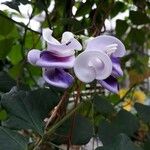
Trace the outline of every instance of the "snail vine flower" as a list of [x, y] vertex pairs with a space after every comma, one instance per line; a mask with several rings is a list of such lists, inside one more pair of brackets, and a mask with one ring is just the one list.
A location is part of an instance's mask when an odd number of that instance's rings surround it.
[[104, 35], [95, 38], [91, 40], [87, 43], [87, 46], [84, 52], [77, 56], [74, 66], [74, 71], [79, 80], [86, 83], [90, 83], [91, 82], [95, 79], [105, 88], [112, 92], [117, 93], [118, 91], [117, 77], [123, 76], [123, 72], [120, 65], [120, 57], [123, 57], [125, 54], [125, 48], [122, 42], [118, 39], [112, 36]]
[[45, 29], [43, 29], [42, 35], [44, 40], [47, 42], [47, 49], [46, 49], [42, 51], [36, 49], [32, 49], [28, 54], [28, 60], [30, 64], [42, 67], [43, 71], [43, 77], [46, 82], [54, 86], [65, 88], [69, 87], [72, 83], [73, 82], [73, 78], [72, 75], [66, 70], [73, 67], [75, 59], [75, 54], [74, 56], [75, 50], [81, 50], [82, 48], [81, 44], [75, 39], [73, 34], [70, 32], [65, 32], [63, 33], [61, 42], [60, 42], [53, 37], [52, 34], [52, 30], [51, 30], [47, 28]]
[[120, 65], [120, 57], [123, 57], [125, 54], [125, 48], [122, 42], [118, 39], [112, 36], [105, 35], [99, 36], [88, 41], [86, 45], [87, 45], [84, 52], [80, 54], [75, 58], [75, 50], [81, 50], [82, 48], [81, 44], [76, 40], [71, 32], [64, 32], [62, 36], [61, 42], [60, 42], [52, 36], [52, 30], [47, 28], [43, 30], [42, 35], [47, 44], [47, 48], [42, 51], [36, 49], [32, 49], [28, 54], [28, 61], [33, 65], [37, 66], [42, 67], [43, 71], [43, 77], [46, 82], [54, 86], [65, 88], [68, 88], [72, 83], [74, 79], [72, 75], [68, 71], [68, 69], [73, 68], [76, 76], [80, 80], [85, 83], [89, 83], [96, 79], [102, 86], [112, 92], [117, 93], [118, 89], [117, 78], [123, 75], [123, 72]]

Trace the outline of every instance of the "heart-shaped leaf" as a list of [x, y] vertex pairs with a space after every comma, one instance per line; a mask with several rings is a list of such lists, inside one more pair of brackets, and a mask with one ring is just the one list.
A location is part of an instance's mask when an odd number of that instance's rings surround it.
[[24, 91], [20, 91], [12, 90], [8, 93], [4, 94], [2, 97], [2, 106], [5, 108], [9, 115], [9, 119], [4, 122], [3, 121], [3, 125], [11, 128], [20, 129], [33, 129], [33, 130], [41, 135], [43, 134], [44, 130], [44, 119], [48, 114], [48, 112], [52, 110], [55, 106], [57, 103], [59, 99], [57, 94], [53, 93], [51, 90], [47, 89], [37, 89], [39, 90], [29, 91], [31, 92]]
[[27, 150], [27, 148], [28, 140], [24, 137], [18, 133], [14, 131], [12, 131], [6, 128], [2, 127], [0, 127], [0, 150]]

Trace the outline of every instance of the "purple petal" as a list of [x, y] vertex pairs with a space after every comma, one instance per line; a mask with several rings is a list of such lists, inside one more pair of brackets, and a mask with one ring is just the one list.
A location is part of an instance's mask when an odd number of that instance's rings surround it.
[[75, 52], [74, 50], [60, 50], [62, 51], [58, 50], [47, 50], [50, 52], [54, 54], [56, 55], [54, 56], [63, 57], [67, 57], [72, 56], [76, 53]]
[[64, 71], [63, 69], [54, 68], [52, 69], [45, 69], [44, 74], [43, 72], [43, 77], [46, 82], [54, 86], [64, 88], [68, 88], [73, 82], [73, 78], [69, 73]]
[[99, 36], [90, 41], [89, 42], [87, 45], [87, 46], [86, 50], [90, 50], [90, 51], [94, 50], [101, 51], [105, 51], [108, 47], [109, 46], [113, 44], [117, 44], [117, 48], [115, 52], [114, 51], [112, 55], [115, 57], [120, 57], [124, 56], [126, 51], [125, 52], [125, 48], [122, 42], [118, 39], [112, 36], [104, 35], [101, 36]]
[[118, 77], [123, 76], [123, 72], [121, 68], [120, 61], [120, 59], [119, 58], [111, 57], [113, 67], [112, 72], [112, 74], [114, 77]]
[[75, 56], [63, 57], [61, 57], [55, 56], [55, 54], [49, 51], [42, 51], [40, 55], [40, 59], [36, 62], [36, 65], [43, 67], [57, 67], [68, 68], [72, 68], [75, 60]]
[[107, 79], [103, 80], [99, 80], [98, 82], [105, 88], [110, 91], [114, 93], [118, 93], [118, 86], [117, 79], [112, 76], [109, 76]]
[[36, 65], [36, 63], [39, 59], [40, 57], [41, 51], [34, 49], [30, 51], [29, 50], [27, 57], [28, 62], [32, 64], [32, 65]]

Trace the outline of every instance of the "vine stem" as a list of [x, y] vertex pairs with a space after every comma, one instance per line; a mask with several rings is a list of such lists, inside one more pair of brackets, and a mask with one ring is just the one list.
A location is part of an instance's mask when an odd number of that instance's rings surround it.
[[62, 118], [63, 119], [58, 122], [47, 131], [47, 134], [46, 132], [40, 141], [39, 139], [39, 141], [36, 145], [33, 150], [36, 150], [45, 139], [47, 139], [47, 137], [48, 137], [53, 133], [54, 133], [57, 128], [59, 127], [71, 116], [78, 110], [82, 107], [85, 102], [85, 101], [80, 102], [74, 109], [73, 108], [70, 112], [69, 111], [67, 115]]
[[[105, 24], [105, 21], [109, 15], [111, 10], [112, 10], [112, 9], [114, 5], [114, 0], [111, 1], [109, 6], [108, 7], [105, 11], [105, 13], [102, 19], [100, 24], [96, 25], [96, 20], [98, 13], [100, 9], [100, 7], [104, 6], [103, 5], [103, 1], [101, 0], [97, 8], [93, 17], [93, 19], [92, 24], [95, 30], [92, 36], [95, 36], [93, 37], [100, 35], [100, 33], [101, 33], [105, 32], [106, 28], [104, 22]], [[101, 32], [102, 28], [103, 27], [104, 27], [104, 31]]]
[[43, 136], [43, 140], [44, 139], [48, 136], [52, 134], [59, 126], [60, 128], [60, 125], [64, 122], [72, 115], [83, 105], [85, 101], [80, 102], [74, 109], [73, 109], [65, 116], [63, 116], [65, 117], [61, 119], [63, 120], [61, 120], [55, 124], [52, 128], [49, 129], [47, 133]]
[[46, 129], [50, 123], [56, 116], [59, 109], [63, 103], [66, 99], [68, 94], [68, 91], [65, 91], [65, 92], [61, 99], [56, 107], [56, 108], [48, 120], [45, 127]]
[[[67, 150], [71, 149], [70, 148], [72, 138], [73, 130], [75, 126], [75, 122], [76, 112], [74, 112], [72, 116], [73, 120], [72, 118], [71, 128], [69, 132], [69, 138], [67, 146]], [[76, 88], [77, 92], [74, 102], [74, 108], [76, 108], [80, 97], [80, 84], [79, 86], [77, 82], [76, 85], [77, 83], [77, 90]], [[80, 83], [81, 83], [81, 82], [80, 81]]]
[[29, 26], [27, 25], [29, 25], [31, 20], [33, 17], [33, 15], [35, 11], [36, 7], [33, 7], [33, 8], [30, 18], [29, 16], [29, 20], [27, 24], [24, 28], [25, 28], [24, 31], [22, 42], [21, 51], [22, 57], [24, 60], [24, 66], [27, 70], [29, 74], [29, 75], [36, 86], [39, 87], [36, 81], [32, 75], [32, 74], [29, 68], [26, 64], [26, 57], [24, 52], [26, 40], [27, 31], [31, 29], [27, 27]]
[[129, 94], [132, 90], [134, 88], [138, 85], [136, 84], [134, 84], [134, 85], [130, 87], [130, 88], [126, 93], [120, 100], [121, 101], [118, 101], [115, 105], [115, 106], [119, 104], [121, 102], [125, 100], [125, 99]]
[[[31, 29], [32, 28], [26, 27], [28, 26], [20, 22], [18, 22], [14, 20], [7, 16], [0, 10], [0, 16], [18, 25], [24, 28], [28, 28], [26, 29], [37, 34], [42, 35], [42, 33]], [[76, 34], [80, 32], [86, 30], [84, 29], [89, 29], [93, 27], [92, 24], [91, 26], [78, 30], [72, 33]], [[58, 39], [60, 39], [59, 37]]]
[[30, 29], [32, 28], [26, 27], [28, 26], [20, 22], [18, 22], [14, 20], [7, 16], [0, 10], [0, 16], [18, 25], [22, 27], [27, 28], [27, 30], [29, 30], [33, 32], [41, 35], [41, 33], [37, 31]]

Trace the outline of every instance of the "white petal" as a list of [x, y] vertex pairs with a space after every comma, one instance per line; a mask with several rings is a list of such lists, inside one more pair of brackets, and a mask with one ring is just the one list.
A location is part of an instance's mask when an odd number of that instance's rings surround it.
[[50, 28], [46, 28], [42, 30], [42, 35], [44, 40], [49, 43], [52, 44], [56, 44], [60, 45], [60, 42], [53, 37], [52, 34], [52, 30], [48, 29]]
[[91, 82], [95, 79], [101, 80], [105, 79], [111, 74], [112, 70], [112, 63], [108, 55], [100, 51], [84, 51], [84, 52], [77, 56], [77, 57], [74, 64], [74, 71], [77, 77], [83, 82], [87, 83]]
[[72, 51], [77, 50], [81, 50], [82, 48], [81, 44], [78, 42], [79, 41], [75, 39], [73, 34], [70, 32], [65, 32], [62, 36], [62, 43], [61, 43], [55, 39], [52, 35], [52, 31], [49, 29], [47, 28], [42, 30], [44, 31], [42, 32], [44, 40], [47, 41], [48, 48], [46, 49], [49, 51], [55, 52], [58, 55], [64, 57], [74, 55], [74, 52]]
[[62, 38], [61, 43], [66, 45], [67, 44], [69, 46], [68, 44], [70, 44], [70, 48], [72, 49], [72, 47], [76, 50], [81, 50], [82, 48], [81, 44], [78, 42], [79, 41], [74, 38], [74, 34], [70, 32], [64, 32], [62, 36]]
[[74, 38], [73, 38], [68, 41], [68, 42], [60, 44], [56, 44], [48, 42], [48, 50], [55, 50], [59, 51], [68, 50], [81, 50], [82, 48], [81, 44]]
[[107, 47], [108, 49], [109, 47], [109, 45], [116, 44], [117, 44], [117, 48], [113, 54], [111, 54], [115, 57], [120, 57], [124, 56], [126, 52], [125, 49], [124, 45], [123, 44], [120, 40], [115, 37], [107, 35], [101, 35], [103, 36], [99, 36], [90, 41], [89, 42], [87, 45], [87, 46], [86, 50], [93, 51], [105, 51]]
[[62, 43], [67, 43], [70, 39], [74, 38], [74, 37], [73, 33], [69, 32], [64, 32], [62, 36], [61, 44]]
[[51, 52], [55, 54], [55, 56], [62, 57], [69, 57], [70, 55], [70, 57], [74, 55], [75, 53], [75, 51], [73, 50], [62, 50], [64, 51], [57, 50], [59, 51], [53, 50], [55, 51], [51, 50]]
[[46, 14], [43, 10], [41, 13], [33, 17], [33, 21], [34, 20], [38, 22], [43, 22], [45, 20]]
[[90, 41], [94, 39], [94, 37], [88, 37], [90, 38], [83, 39], [82, 43], [83, 45], [83, 49], [86, 49], [87, 45]]
[[36, 49], [32, 49], [31, 52], [30, 50], [27, 56], [27, 58], [28, 62], [32, 64], [32, 65], [36, 65], [36, 63], [39, 59], [40, 57], [41, 51]]

